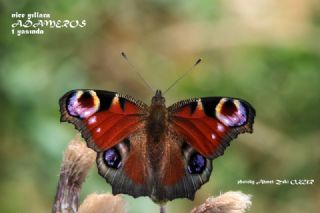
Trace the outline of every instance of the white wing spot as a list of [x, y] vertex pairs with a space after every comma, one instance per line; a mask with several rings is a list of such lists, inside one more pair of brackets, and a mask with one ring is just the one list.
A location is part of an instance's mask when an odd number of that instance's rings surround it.
[[217, 127], [218, 131], [223, 132], [225, 129], [223, 125], [219, 123], [218, 123]]
[[96, 132], [99, 133], [101, 132], [101, 128], [100, 127], [96, 129]]
[[92, 116], [90, 119], [89, 117], [88, 124], [91, 125], [93, 124], [96, 123], [96, 116]]
[[212, 132], [211, 137], [214, 141], [216, 139], [216, 135], [213, 133]]
[[83, 116], [86, 117], [90, 116], [91, 112], [90, 110], [86, 110], [85, 112], [84, 110]]

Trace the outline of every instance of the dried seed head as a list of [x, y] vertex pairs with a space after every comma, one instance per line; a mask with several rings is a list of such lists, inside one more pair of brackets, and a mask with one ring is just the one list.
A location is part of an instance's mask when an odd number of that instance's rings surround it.
[[64, 157], [62, 165], [61, 172], [65, 173], [69, 178], [69, 182], [71, 183], [75, 183], [81, 185], [83, 182], [90, 168], [93, 164], [96, 158], [96, 154], [92, 149], [88, 148], [84, 142], [80, 139], [80, 136], [76, 136], [70, 143], [65, 151]]
[[86, 198], [80, 206], [78, 212], [81, 213], [106, 213], [104, 212], [113, 213], [125, 213], [126, 211], [126, 204], [124, 200], [118, 195], [114, 196], [110, 194], [95, 194], [95, 193], [87, 196]]
[[215, 197], [209, 197], [204, 203], [197, 207], [192, 210], [191, 213], [244, 213], [251, 205], [252, 204], [251, 199], [251, 195], [247, 195], [239, 191], [237, 192], [230, 191]]

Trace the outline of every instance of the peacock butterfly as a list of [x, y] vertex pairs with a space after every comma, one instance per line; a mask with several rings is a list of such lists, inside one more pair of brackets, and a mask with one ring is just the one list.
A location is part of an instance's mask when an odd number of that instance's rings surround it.
[[210, 97], [189, 99], [180, 101], [167, 108], [161, 91], [157, 90], [149, 106], [144, 103], [129, 96], [107, 91], [86, 89], [68, 91], [60, 100], [61, 121], [66, 121], [73, 124], [80, 131], [88, 146], [97, 152], [96, 161], [99, 173], [112, 187], [113, 194], [125, 193], [135, 197], [148, 196], [155, 202], [159, 203], [178, 198], [194, 199], [195, 192], [208, 181], [212, 170], [212, 160], [222, 155], [232, 139], [236, 138], [238, 134], [248, 132], [252, 133], [255, 114], [254, 108], [247, 102], [238, 98], [222, 97]]

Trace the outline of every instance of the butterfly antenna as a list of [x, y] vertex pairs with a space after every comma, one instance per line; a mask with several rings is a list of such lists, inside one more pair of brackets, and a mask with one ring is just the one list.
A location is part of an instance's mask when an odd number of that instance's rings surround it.
[[200, 57], [192, 66], [192, 67], [185, 72], [181, 77], [176, 80], [165, 90], [163, 94], [165, 94], [167, 92], [174, 86], [182, 79], [188, 74], [194, 70], [194, 69], [202, 60]]
[[133, 65], [129, 60], [127, 56], [124, 52], [121, 52], [121, 55], [126, 61], [130, 66], [133, 72], [135, 72], [139, 77], [145, 84], [145, 86], [146, 84], [148, 88], [149, 87], [154, 94], [155, 91], [142, 76], [138, 71], [136, 71], [135, 67]]

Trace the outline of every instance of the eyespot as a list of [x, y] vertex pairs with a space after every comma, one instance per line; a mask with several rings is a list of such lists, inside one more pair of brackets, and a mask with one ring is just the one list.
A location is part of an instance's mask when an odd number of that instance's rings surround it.
[[235, 126], [240, 126], [244, 125], [247, 121], [247, 113], [245, 108], [242, 103], [238, 100], [229, 99], [227, 98], [222, 98], [216, 107], [216, 116], [220, 122], [221, 122], [226, 126], [234, 127]]
[[192, 174], [201, 174], [203, 172], [206, 167], [206, 158], [200, 154], [198, 153], [193, 153], [190, 157], [190, 158], [188, 162], [188, 166], [187, 168], [189, 173]]
[[119, 152], [116, 148], [112, 148], [107, 150], [103, 153], [103, 159], [106, 165], [111, 168], [115, 169], [119, 169], [120, 168], [122, 164], [122, 160], [121, 156]]
[[67, 102], [67, 107], [68, 113], [72, 116], [76, 117], [85, 118], [89, 117], [96, 112], [99, 108], [100, 103], [99, 99], [96, 94], [93, 90], [83, 91], [80, 90], [71, 94]]

